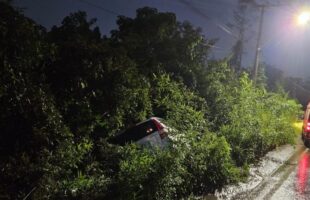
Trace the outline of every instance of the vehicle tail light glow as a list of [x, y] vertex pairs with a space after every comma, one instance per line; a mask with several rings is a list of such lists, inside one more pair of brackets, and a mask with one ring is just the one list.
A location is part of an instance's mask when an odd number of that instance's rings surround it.
[[152, 119], [152, 120], [156, 126], [157, 128], [161, 139], [163, 139], [168, 136], [167, 130], [158, 120], [154, 119]]
[[310, 132], [310, 123], [307, 123], [307, 127], [306, 125], [305, 130], [306, 132]]

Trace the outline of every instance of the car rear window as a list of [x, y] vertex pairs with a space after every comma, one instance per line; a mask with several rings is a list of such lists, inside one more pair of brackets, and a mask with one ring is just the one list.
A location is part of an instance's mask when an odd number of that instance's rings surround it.
[[121, 144], [119, 145], [124, 145], [127, 143], [137, 141], [144, 137], [153, 133], [158, 130], [152, 120], [148, 120], [128, 129], [119, 135], [115, 137], [112, 141], [112, 143]]

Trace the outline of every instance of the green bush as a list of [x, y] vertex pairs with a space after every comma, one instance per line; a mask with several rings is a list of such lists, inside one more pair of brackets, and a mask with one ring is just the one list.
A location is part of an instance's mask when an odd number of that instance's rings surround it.
[[234, 166], [230, 156], [230, 147], [224, 138], [208, 132], [208, 124], [204, 116], [206, 109], [206, 104], [203, 99], [197, 96], [181, 84], [173, 81], [166, 75], [154, 76], [154, 82], [156, 85], [151, 93], [154, 95], [153, 100], [153, 110], [162, 114], [169, 126], [173, 128], [169, 134], [171, 139], [170, 148], [165, 150], [153, 149], [142, 149], [134, 145], [125, 146], [122, 152], [122, 158], [120, 162], [120, 168], [117, 174], [117, 180], [113, 185], [114, 190], [110, 195], [111, 198], [122, 199], [174, 199], [185, 198], [192, 194], [199, 195], [213, 191], [228, 183], [237, 181], [239, 176], [239, 170]]
[[[195, 137], [190, 143], [190, 147], [186, 153], [184, 163], [189, 174], [189, 178], [187, 183], [190, 191], [197, 195], [201, 195], [209, 193], [221, 188], [226, 184], [236, 182], [239, 178], [240, 174], [239, 170], [234, 166], [230, 156], [230, 148], [224, 137], [218, 137], [211, 133], [205, 133], [199, 137]], [[184, 151], [182, 148], [180, 151]]]
[[147, 149], [140, 149], [133, 145], [129, 145], [124, 148], [124, 159], [120, 163], [120, 171], [118, 172], [117, 185], [117, 191], [115, 191], [114, 198], [119, 199], [169, 199], [176, 198], [179, 194], [179, 188], [185, 180], [181, 177], [182, 166], [178, 164], [175, 152], [171, 151], [164, 151], [156, 149], [151, 150]]
[[271, 149], [275, 148], [277, 146], [288, 143], [293, 144], [296, 136], [293, 130], [293, 123], [300, 111], [300, 106], [295, 102], [288, 99], [283, 95], [279, 94], [269, 93], [263, 89], [254, 87], [248, 77], [244, 74], [240, 79], [240, 85], [234, 89], [235, 93], [235, 103], [232, 107], [231, 111], [227, 113], [229, 117], [230, 122], [221, 126], [220, 134], [224, 136], [232, 147], [232, 156], [238, 166], [242, 166], [243, 164], [252, 163], [255, 159], [259, 158]]
[[233, 164], [230, 155], [230, 149], [228, 144], [223, 137], [219, 138], [211, 133], [206, 133], [201, 138], [196, 135], [191, 138], [191, 142], [188, 142], [189, 147], [180, 146], [179, 141], [176, 141], [171, 149], [163, 151], [158, 149], [141, 149], [134, 145], [125, 146], [123, 154], [124, 158], [120, 163], [120, 170], [118, 174], [117, 182], [114, 188], [118, 188], [110, 195], [117, 199], [176, 199], [185, 198], [192, 194], [197, 195], [201, 195], [212, 192], [220, 188], [226, 184], [235, 182], [239, 180], [240, 172]]

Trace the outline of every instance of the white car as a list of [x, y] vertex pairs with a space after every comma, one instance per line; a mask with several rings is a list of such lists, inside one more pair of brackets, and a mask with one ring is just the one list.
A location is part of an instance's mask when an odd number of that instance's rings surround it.
[[155, 117], [153, 117], [145, 121], [141, 122], [117, 135], [117, 136], [111, 139], [111, 143], [122, 145], [133, 142], [149, 147], [156, 147], [163, 148], [167, 146], [168, 144], [168, 132], [169, 128], [163, 123], [163, 119]]

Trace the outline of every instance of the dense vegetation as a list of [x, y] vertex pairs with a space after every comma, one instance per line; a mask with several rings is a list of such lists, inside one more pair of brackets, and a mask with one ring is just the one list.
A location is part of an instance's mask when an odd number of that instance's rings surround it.
[[[293, 143], [295, 135], [291, 124], [299, 112], [300, 106], [284, 94], [267, 92], [263, 86], [254, 87], [246, 72], [236, 75], [225, 60], [212, 61], [207, 58], [213, 41], [205, 38], [199, 29], [195, 28], [188, 22], [178, 22], [174, 13], [161, 13], [151, 8], [138, 8], [136, 18], [119, 17], [117, 21], [118, 29], [112, 31], [110, 38], [101, 34], [93, 19], [88, 20], [85, 12], [74, 13], [64, 19], [60, 26], [55, 26], [49, 31], [24, 16], [6, 3], [0, 3], [0, 170], [0, 199], [7, 199], [129, 199], [177, 199], [200, 195], [220, 189], [223, 185], [241, 180], [247, 173], [247, 167], [269, 150], [284, 143]], [[123, 147], [109, 144], [107, 140], [121, 130], [152, 116], [164, 117], [174, 129], [172, 133], [174, 139], [170, 148], [166, 150], [144, 149], [132, 144]]]

